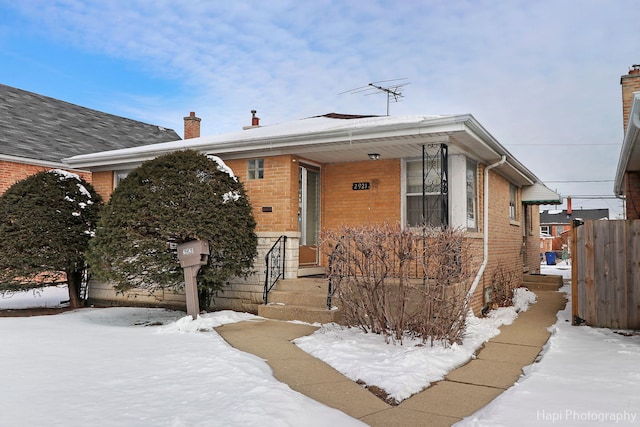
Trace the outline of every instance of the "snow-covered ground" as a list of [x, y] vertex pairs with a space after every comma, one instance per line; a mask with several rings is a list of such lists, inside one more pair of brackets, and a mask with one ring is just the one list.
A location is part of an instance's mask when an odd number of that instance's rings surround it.
[[[107, 309], [83, 309], [52, 316], [21, 318], [0, 318], [0, 425], [95, 426], [335, 426], [364, 425], [358, 421], [301, 395], [273, 378], [269, 368], [263, 360], [231, 348], [212, 328], [221, 324], [254, 318], [246, 313], [221, 312], [207, 314], [194, 321], [180, 312], [158, 309], [111, 308]], [[486, 407], [458, 424], [463, 426], [608, 425], [640, 424], [640, 336], [624, 336], [609, 330], [569, 326], [570, 310], [569, 306], [559, 314], [542, 361], [529, 367], [526, 376]], [[470, 318], [470, 334], [463, 344], [452, 348], [416, 346], [409, 342], [402, 346], [389, 346], [381, 339], [352, 330], [340, 331], [328, 326], [296, 343], [323, 359], [329, 359], [317, 350], [329, 346], [329, 353], [341, 361], [352, 361], [337, 368], [349, 376], [382, 386], [399, 398], [412, 393], [468, 359], [474, 347], [495, 334], [498, 323], [513, 321], [515, 311], [501, 310], [488, 319]], [[64, 288], [53, 288], [36, 295], [29, 293], [0, 299], [0, 308], [22, 308], [32, 306], [56, 306], [66, 297]], [[542, 266], [543, 272], [570, 276], [570, 268], [562, 264], [555, 266]]]

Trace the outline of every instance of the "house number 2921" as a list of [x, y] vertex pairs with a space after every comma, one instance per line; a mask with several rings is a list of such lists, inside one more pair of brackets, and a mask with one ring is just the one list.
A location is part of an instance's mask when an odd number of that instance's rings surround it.
[[370, 183], [368, 182], [358, 182], [352, 184], [352, 190], [369, 190], [370, 188]]

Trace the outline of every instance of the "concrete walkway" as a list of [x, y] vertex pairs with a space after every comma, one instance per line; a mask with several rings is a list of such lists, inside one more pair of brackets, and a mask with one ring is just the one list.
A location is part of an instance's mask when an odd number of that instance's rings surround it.
[[323, 362], [301, 350], [290, 341], [296, 338], [313, 333], [317, 328], [313, 326], [272, 320], [247, 321], [218, 327], [217, 332], [233, 347], [256, 355], [266, 360], [273, 370], [275, 378], [287, 384], [293, 389], [315, 400], [344, 412], [371, 426], [450, 426], [485, 406], [505, 390], [512, 386], [522, 374], [522, 368], [534, 362], [550, 335], [547, 328], [556, 322], [556, 314], [567, 303], [563, 292], [551, 291], [534, 291], [538, 297], [537, 303], [529, 307], [528, 311], [521, 313], [513, 324], [501, 327], [501, 333], [485, 344], [475, 359], [448, 374], [445, 379], [403, 401], [399, 406], [391, 406]]

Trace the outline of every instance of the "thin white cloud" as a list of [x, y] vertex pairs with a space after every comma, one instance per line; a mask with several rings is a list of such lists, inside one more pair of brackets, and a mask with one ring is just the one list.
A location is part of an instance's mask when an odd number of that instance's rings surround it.
[[[275, 1], [265, 2], [159, 1], [37, 0], [5, 6], [17, 9], [31, 25], [30, 31], [91, 54], [124, 60], [153, 77], [177, 82], [183, 94], [159, 101], [163, 94], [122, 96], [116, 89], [113, 103], [147, 121], [165, 120], [181, 133], [182, 117], [195, 110], [202, 119], [203, 133], [227, 132], [250, 123], [250, 110], [255, 108], [265, 124], [335, 111], [351, 113], [385, 114], [385, 96], [337, 95], [373, 81], [407, 77], [409, 82], [401, 103], [391, 105], [391, 114], [428, 114], [471, 113], [540, 178], [569, 176], [614, 175], [618, 153], [615, 147], [582, 149], [578, 156], [568, 148], [515, 147], [511, 144], [608, 143], [621, 141], [622, 135], [619, 78], [631, 64], [640, 62], [637, 47], [637, 24], [640, 20], [640, 8], [635, 0], [599, 1], [411, 1]], [[558, 187], [563, 194], [592, 191], [567, 184]]]

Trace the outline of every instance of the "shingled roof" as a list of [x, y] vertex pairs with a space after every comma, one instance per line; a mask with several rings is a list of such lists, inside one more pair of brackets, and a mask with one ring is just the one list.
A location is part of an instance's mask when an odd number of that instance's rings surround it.
[[604, 208], [602, 209], [573, 209], [571, 215], [567, 215], [567, 210], [546, 210], [540, 212], [540, 225], [565, 224], [571, 224], [572, 219], [591, 220], [609, 219], [609, 208]]
[[109, 114], [30, 92], [0, 84], [0, 155], [43, 161], [60, 163], [63, 158], [89, 153], [128, 148], [157, 143], [180, 140], [178, 134], [173, 130]]

